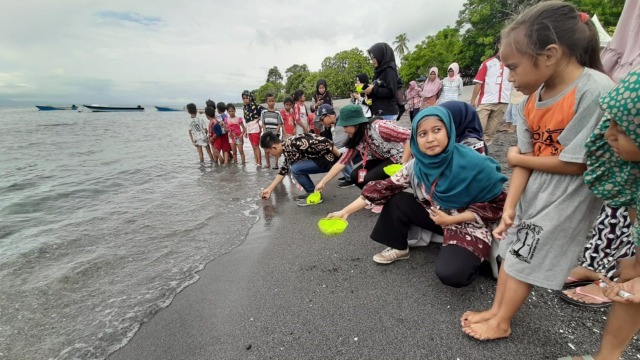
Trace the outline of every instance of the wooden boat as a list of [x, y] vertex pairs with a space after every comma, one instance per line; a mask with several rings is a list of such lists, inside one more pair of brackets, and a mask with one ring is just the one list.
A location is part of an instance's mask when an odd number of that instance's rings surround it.
[[155, 106], [155, 107], [157, 110], [158, 111], [166, 112], [171, 111], [185, 111], [185, 109], [183, 108], [169, 107]]
[[48, 105], [35, 105], [40, 111], [44, 111], [63, 110], [76, 110], [78, 109], [76, 105], [73, 105], [69, 107], [54, 106]]
[[139, 105], [136, 107], [116, 107], [96, 105], [84, 105], [82, 106], [94, 112], [135, 112], [144, 111], [144, 107], [143, 107]]

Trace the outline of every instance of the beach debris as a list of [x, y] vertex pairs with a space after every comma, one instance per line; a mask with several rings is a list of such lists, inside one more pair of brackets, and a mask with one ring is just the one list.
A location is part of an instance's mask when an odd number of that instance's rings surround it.
[[358, 337], [354, 337], [354, 341], [358, 341]]
[[245, 346], [246, 350], [250, 350], [252, 348], [252, 344], [248, 344]]
[[573, 350], [576, 350], [576, 348], [573, 344], [569, 343], [568, 342], [569, 347]]

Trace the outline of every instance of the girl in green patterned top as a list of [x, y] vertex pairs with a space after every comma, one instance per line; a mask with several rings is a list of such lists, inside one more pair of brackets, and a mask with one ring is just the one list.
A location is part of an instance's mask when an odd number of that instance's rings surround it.
[[[640, 207], [640, 67], [630, 73], [613, 89], [599, 100], [605, 114], [602, 122], [587, 142], [587, 171], [584, 176], [586, 183], [594, 194], [613, 206], [628, 206], [636, 210]], [[640, 257], [636, 251], [636, 256], [620, 261], [618, 273], [620, 283], [614, 283], [603, 277], [604, 294], [614, 302], [607, 320], [598, 352], [593, 357], [583, 356], [582, 359], [619, 359], [631, 339], [640, 329]], [[633, 221], [632, 236], [636, 242], [640, 240], [640, 229], [635, 212], [630, 212]]]

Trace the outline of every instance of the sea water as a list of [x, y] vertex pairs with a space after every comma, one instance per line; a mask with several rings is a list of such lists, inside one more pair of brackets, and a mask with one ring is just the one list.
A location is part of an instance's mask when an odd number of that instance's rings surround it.
[[40, 112], [36, 109], [0, 108], [0, 359], [76, 359], [103, 358], [126, 343], [139, 327], [160, 309], [167, 306], [178, 292], [198, 279], [197, 272], [209, 262], [241, 244], [258, 217], [255, 210], [259, 189], [269, 184], [276, 172], [255, 168], [250, 144], [244, 146], [248, 165], [211, 166], [206, 155], [202, 166], [188, 136], [188, 115], [183, 112], [99, 113], [69, 111]]

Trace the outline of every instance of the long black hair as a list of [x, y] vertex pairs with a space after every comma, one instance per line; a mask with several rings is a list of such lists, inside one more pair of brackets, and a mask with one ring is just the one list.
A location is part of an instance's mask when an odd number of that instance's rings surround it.
[[357, 125], [356, 126], [356, 130], [353, 136], [349, 138], [348, 139], [345, 145], [346, 148], [351, 149], [355, 148], [356, 146], [360, 144], [363, 140], [366, 141], [365, 136], [366, 133], [370, 126], [371, 125], [367, 122], [365, 123], [361, 123]]

